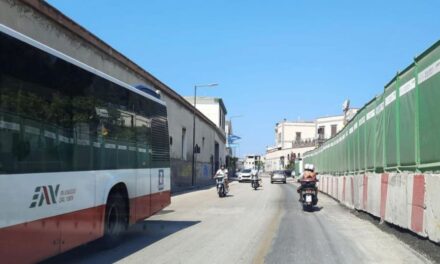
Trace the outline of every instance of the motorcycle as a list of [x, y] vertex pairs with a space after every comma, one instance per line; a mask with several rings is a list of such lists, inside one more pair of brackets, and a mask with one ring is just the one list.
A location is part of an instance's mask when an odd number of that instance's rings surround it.
[[302, 184], [302, 185], [301, 194], [300, 192], [302, 205], [304, 211], [312, 211], [313, 207], [318, 203], [317, 194], [316, 181], [304, 181], [300, 183]]
[[257, 175], [252, 175], [251, 182], [252, 189], [253, 187], [255, 191], [256, 189], [257, 191], [258, 187], [260, 187], [260, 183], [258, 178]]
[[215, 177], [216, 181], [217, 192], [220, 198], [221, 197], [225, 197], [227, 194], [229, 190], [228, 189], [226, 186], [225, 181], [225, 177], [223, 176], [217, 176]]

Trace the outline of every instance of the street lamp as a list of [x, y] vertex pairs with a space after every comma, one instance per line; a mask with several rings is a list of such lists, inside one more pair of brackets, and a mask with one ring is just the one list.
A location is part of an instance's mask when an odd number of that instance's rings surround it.
[[231, 122], [233, 118], [239, 118], [244, 116], [242, 115], [235, 115], [233, 117], [232, 115], [229, 119]]
[[206, 84], [194, 85], [194, 95], [193, 122], [193, 132], [192, 151], [192, 186], [196, 185], [195, 184], [195, 136], [196, 132], [195, 128], [196, 112], [196, 104], [197, 88], [208, 87], [213, 87], [218, 86], [218, 83], [213, 83], [209, 84]]

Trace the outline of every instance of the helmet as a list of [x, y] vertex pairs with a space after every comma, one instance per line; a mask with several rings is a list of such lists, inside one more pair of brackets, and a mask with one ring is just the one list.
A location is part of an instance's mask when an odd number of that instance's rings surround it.
[[314, 165], [312, 164], [305, 164], [304, 169], [305, 170], [312, 171], [313, 173], [314, 169]]

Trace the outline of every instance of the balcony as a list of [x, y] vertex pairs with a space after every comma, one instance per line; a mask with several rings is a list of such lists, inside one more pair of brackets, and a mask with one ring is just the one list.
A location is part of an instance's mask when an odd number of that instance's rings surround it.
[[309, 138], [307, 139], [298, 139], [292, 142], [292, 147], [295, 148], [312, 147], [313, 147], [317, 146], [318, 142], [318, 140], [314, 138]]

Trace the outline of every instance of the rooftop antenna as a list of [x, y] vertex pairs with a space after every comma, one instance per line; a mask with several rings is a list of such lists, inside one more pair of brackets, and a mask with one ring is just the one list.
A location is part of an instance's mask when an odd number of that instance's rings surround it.
[[347, 99], [343, 102], [342, 108], [344, 115], [344, 127], [347, 123], [347, 114], [350, 109], [350, 101], [351, 100]]

